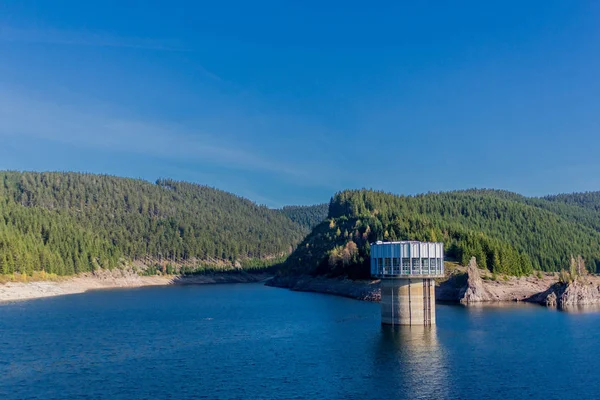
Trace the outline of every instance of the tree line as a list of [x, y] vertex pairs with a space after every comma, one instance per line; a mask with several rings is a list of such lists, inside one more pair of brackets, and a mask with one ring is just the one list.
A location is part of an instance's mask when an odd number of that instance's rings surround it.
[[257, 205], [249, 200], [210, 187], [160, 178], [155, 184], [146, 181], [100, 175], [76, 173], [62, 173], [0, 172], [0, 273], [45, 271], [62, 275], [69, 275], [101, 268], [113, 268], [135, 260], [151, 260], [164, 263], [206, 266], [214, 264], [256, 268], [289, 254], [306, 233], [306, 229], [294, 222], [280, 211]]
[[356, 278], [368, 277], [369, 271], [369, 244], [377, 240], [404, 240], [439, 241], [445, 243], [446, 255], [466, 265], [472, 256], [476, 257], [479, 265], [495, 273], [514, 275], [528, 275], [534, 270], [557, 271], [569, 268], [571, 257], [582, 256], [589, 270], [596, 272], [600, 264], [600, 234], [595, 227], [600, 216], [593, 217], [589, 207], [585, 209], [565, 203], [553, 204], [550, 200], [529, 198], [507, 192], [488, 190], [476, 190], [403, 196], [368, 190], [351, 190], [338, 193], [330, 201], [328, 220], [317, 226], [286, 261], [285, 270], [289, 273], [306, 273], [350, 276]]
[[291, 254], [284, 264], [284, 271], [368, 277], [370, 243], [377, 240], [416, 240], [445, 242], [447, 256], [466, 264], [473, 255], [480, 265], [496, 273], [523, 275], [535, 270], [556, 271], [569, 268], [571, 258], [581, 256], [590, 271], [596, 272], [600, 263], [600, 193], [589, 193], [531, 198], [508, 192], [492, 190], [473, 190], [405, 196], [367, 190], [351, 190], [336, 193], [328, 204], [309, 206], [289, 206], [277, 211], [258, 205], [246, 199], [209, 187], [162, 178], [154, 183], [140, 180], [82, 173], [40, 173], [0, 172], [0, 274], [44, 272], [67, 275], [103, 268], [115, 268], [134, 261], [171, 267], [170, 271], [190, 273], [231, 268], [252, 269], [268, 268]]
[[306, 229], [307, 233], [321, 222], [327, 218], [329, 208], [329, 204], [325, 203], [321, 204], [308, 206], [284, 206], [281, 210], [281, 212], [297, 224]]

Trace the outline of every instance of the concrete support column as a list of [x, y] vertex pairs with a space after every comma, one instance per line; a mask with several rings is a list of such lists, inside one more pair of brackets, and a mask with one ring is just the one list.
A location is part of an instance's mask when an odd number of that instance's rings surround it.
[[382, 324], [397, 325], [435, 325], [435, 284], [433, 279], [425, 278], [417, 278], [401, 279], [382, 279], [381, 284], [381, 312]]

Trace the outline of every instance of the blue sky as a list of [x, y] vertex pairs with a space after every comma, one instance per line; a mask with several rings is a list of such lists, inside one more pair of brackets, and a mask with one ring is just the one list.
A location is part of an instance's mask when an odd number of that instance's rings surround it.
[[455, 1], [384, 2], [182, 1], [37, 1], [17, 0], [0, 2], [0, 169], [85, 171], [148, 179], [167, 177], [211, 185], [271, 206], [326, 202], [336, 190], [365, 187], [406, 194], [477, 187], [506, 189], [530, 195], [600, 189], [600, 5], [591, 1]]

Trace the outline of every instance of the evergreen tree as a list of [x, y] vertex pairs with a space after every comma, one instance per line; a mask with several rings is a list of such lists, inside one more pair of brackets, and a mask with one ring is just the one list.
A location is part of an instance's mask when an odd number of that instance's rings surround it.
[[324, 261], [332, 249], [342, 248], [348, 240], [342, 236], [329, 234], [331, 226], [340, 231], [347, 229], [356, 229], [361, 240], [357, 241], [359, 255], [363, 258], [368, 257], [367, 243], [377, 240], [439, 240], [445, 243], [447, 256], [466, 265], [472, 256], [477, 258], [479, 265], [497, 274], [526, 275], [536, 270], [557, 271], [569, 267], [570, 254], [580, 254], [588, 269], [596, 271], [600, 262], [600, 206], [595, 208], [590, 198], [600, 200], [600, 196], [587, 196], [585, 206], [568, 204], [554, 200], [529, 198], [506, 192], [489, 190], [475, 190], [408, 196], [398, 196], [386, 193], [367, 190], [351, 190], [338, 193], [330, 200], [328, 219], [316, 227], [287, 260], [284, 271], [288, 273], [339, 274], [354, 277], [369, 277], [368, 260], [361, 265], [350, 265], [330, 271]]
[[[269, 209], [237, 196], [204, 186], [162, 179], [153, 184], [145, 181], [89, 174], [67, 173], [36, 173], [0, 172], [0, 260], [2, 273], [43, 271], [64, 275], [90, 271], [96, 268], [114, 268], [136, 260], [169, 260], [174, 265], [192, 264], [233, 265], [235, 260], [266, 258], [275, 261], [289, 253], [307, 232], [307, 228], [293, 221], [282, 211]], [[319, 211], [310, 207], [295, 211], [298, 217], [304, 212], [311, 221], [318, 217]]]

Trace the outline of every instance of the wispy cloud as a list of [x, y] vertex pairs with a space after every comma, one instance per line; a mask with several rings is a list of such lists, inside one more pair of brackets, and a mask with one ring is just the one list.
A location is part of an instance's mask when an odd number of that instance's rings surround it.
[[[182, 59], [193, 58], [194, 50], [175, 40], [118, 36], [105, 32], [64, 30], [50, 27], [30, 27], [24, 28], [7, 25], [0, 23], [0, 43], [31, 44], [67, 46], [74, 46], [142, 50], [172, 52], [182, 53]], [[220, 84], [230, 87], [237, 88], [235, 84], [225, 79], [217, 73], [207, 68], [194, 59], [190, 64], [194, 71]]]
[[60, 30], [51, 28], [19, 28], [3, 25], [0, 28], [0, 41], [10, 42], [70, 45], [101, 47], [109, 47], [139, 49], [165, 51], [188, 52], [190, 49], [171, 41], [152, 39], [119, 37], [107, 33], [97, 32]]
[[48, 140], [84, 148], [122, 152], [179, 161], [206, 164], [245, 171], [263, 171], [307, 184], [323, 185], [328, 183], [323, 174], [318, 174], [314, 169], [277, 161], [230, 141], [220, 140], [218, 133], [201, 132], [200, 128], [120, 117], [106, 111], [90, 111], [76, 106], [61, 104], [54, 101], [42, 100], [0, 87], [0, 137], [17, 136]]

